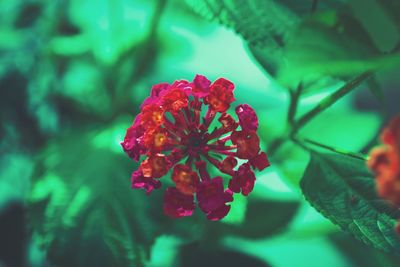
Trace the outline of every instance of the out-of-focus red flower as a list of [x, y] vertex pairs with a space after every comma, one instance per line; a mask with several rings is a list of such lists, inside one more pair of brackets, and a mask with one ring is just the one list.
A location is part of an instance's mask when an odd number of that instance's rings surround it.
[[[143, 156], [139, 169], [132, 174], [132, 187], [145, 189], [147, 194], [161, 186], [160, 179], [172, 170], [171, 177], [176, 187], [167, 188], [164, 199], [164, 211], [169, 217], [177, 218], [192, 215], [195, 208], [195, 197], [200, 208], [210, 220], [218, 220], [227, 215], [230, 209], [229, 203], [233, 201], [233, 193], [241, 193], [246, 196], [251, 192], [254, 186], [255, 178], [254, 169], [262, 170], [270, 165], [266, 154], [260, 150], [260, 140], [257, 134], [258, 120], [255, 111], [247, 104], [239, 105], [235, 110], [238, 117], [238, 121], [226, 112], [235, 99], [233, 93], [234, 87], [233, 83], [225, 79], [221, 78], [212, 83], [205, 77], [197, 74], [192, 83], [180, 79], [171, 85], [164, 83], [153, 86], [150, 95], [141, 106], [141, 112], [136, 118], [132, 126], [128, 129], [124, 140], [121, 144], [128, 156], [137, 161]], [[230, 177], [228, 188], [224, 187], [223, 179], [219, 176], [212, 178], [206, 169], [208, 163]], [[237, 167], [239, 158], [242, 164]], [[205, 112], [201, 112], [203, 108], [207, 108]]]
[[382, 132], [381, 138], [383, 145], [375, 148], [371, 151], [369, 159], [367, 163], [369, 168], [376, 174], [376, 184], [378, 193], [382, 198], [386, 199], [395, 205], [400, 207], [400, 116], [396, 116]]

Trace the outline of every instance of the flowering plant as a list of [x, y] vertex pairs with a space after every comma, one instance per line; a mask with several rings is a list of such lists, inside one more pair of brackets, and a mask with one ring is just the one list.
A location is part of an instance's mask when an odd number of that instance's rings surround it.
[[[171, 85], [164, 83], [153, 86], [150, 96], [142, 104], [141, 111], [136, 117], [132, 126], [128, 129], [124, 140], [121, 144], [124, 150], [133, 160], [138, 161], [141, 155], [145, 157], [138, 170], [134, 171], [132, 175], [132, 188], [144, 188], [149, 195], [153, 190], [161, 187], [160, 178], [172, 170], [171, 177], [176, 186], [166, 188], [164, 200], [164, 211], [168, 216], [176, 218], [192, 215], [195, 208], [194, 197], [196, 196], [199, 207], [210, 220], [218, 220], [226, 216], [230, 209], [228, 203], [233, 201], [233, 193], [241, 193], [246, 196], [252, 192], [256, 178], [253, 170], [262, 170], [270, 165], [266, 154], [260, 150], [260, 140], [257, 134], [258, 124], [258, 119], [254, 110], [247, 104], [238, 105], [235, 109], [238, 121], [233, 118], [227, 111], [234, 100], [234, 83], [221, 77], [212, 83], [205, 77], [197, 74], [192, 82], [182, 80], [176, 81]], [[209, 164], [230, 178], [226, 189], [221, 175], [212, 178], [208, 170]], [[214, 120], [218, 120], [217, 126], [212, 127]]]
[[378, 193], [382, 198], [386, 199], [395, 205], [400, 207], [400, 116], [393, 118], [387, 127], [383, 131], [381, 135], [381, 139], [384, 145], [374, 148], [371, 152], [368, 162], [369, 167], [376, 175], [376, 184]]

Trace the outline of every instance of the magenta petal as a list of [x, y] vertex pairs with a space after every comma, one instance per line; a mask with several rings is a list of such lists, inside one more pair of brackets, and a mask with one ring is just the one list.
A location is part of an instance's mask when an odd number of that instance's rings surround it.
[[209, 88], [211, 83], [205, 76], [201, 75], [196, 75], [193, 81], [194, 89], [193, 87], [192, 92], [195, 97], [204, 97], [208, 95], [209, 94], [210, 88]]
[[270, 164], [270, 163], [267, 156], [265, 152], [262, 152], [253, 158], [249, 160], [249, 161], [253, 168], [255, 168], [261, 171], [271, 165]]
[[151, 97], [159, 97], [162, 91], [166, 90], [170, 85], [167, 83], [159, 83], [161, 84], [157, 84], [153, 86], [152, 85], [151, 93]]
[[235, 111], [238, 116], [240, 125], [244, 131], [255, 131], [257, 130], [259, 125], [257, 116], [253, 108], [247, 104], [241, 104], [243, 105], [238, 105], [235, 110]]
[[204, 181], [198, 186], [197, 193], [197, 198], [199, 205], [201, 209], [207, 216], [211, 220], [218, 220], [225, 216], [229, 210], [226, 205], [227, 202], [231, 202], [233, 200], [231, 192], [224, 192], [223, 181], [221, 177], [216, 177], [212, 179]]
[[201, 183], [199, 184], [197, 191], [197, 198], [199, 203], [199, 207], [206, 213], [210, 211], [214, 210], [221, 206], [221, 204], [224, 204], [224, 196], [223, 181], [221, 177], [216, 177], [212, 179]]
[[243, 163], [239, 168], [232, 179], [230, 180], [229, 185], [229, 189], [233, 191], [234, 192], [238, 193], [241, 191], [243, 195], [247, 196], [253, 189], [256, 178], [253, 171], [250, 169], [250, 165], [247, 163]]
[[241, 182], [236, 176], [236, 174], [229, 182], [228, 187], [230, 190], [236, 193], [240, 193], [241, 189]]
[[168, 89], [170, 85], [167, 83], [162, 83], [152, 86], [150, 96], [144, 100], [140, 107], [142, 109], [147, 105], [151, 104], [156, 103], [158, 102], [161, 94]]
[[255, 180], [254, 173], [253, 176], [254, 179], [253, 180], [250, 176], [248, 179], [246, 179], [242, 186], [242, 193], [244, 196], [248, 196], [252, 191], [254, 187]]
[[164, 197], [164, 213], [169, 216], [173, 218], [178, 218], [192, 215], [195, 208], [194, 198], [193, 195], [186, 195], [181, 193], [176, 187], [170, 187], [166, 189]]
[[143, 127], [140, 124], [140, 116], [138, 116], [131, 127], [127, 130], [124, 140], [121, 144], [125, 153], [127, 153], [129, 157], [138, 162], [140, 155], [144, 153], [144, 148], [142, 142], [141, 142], [144, 131]]
[[231, 206], [225, 205], [224, 205], [206, 215], [208, 219], [213, 221], [222, 219], [223, 218], [229, 213]]
[[[252, 107], [246, 104], [237, 106], [235, 115], [226, 113], [235, 99], [233, 83], [225, 78], [220, 78], [211, 83], [204, 75], [196, 75], [192, 81], [177, 80], [170, 84], [162, 83], [154, 85], [148, 98], [142, 103], [140, 112], [131, 127], [127, 129], [125, 137], [121, 145], [124, 151], [135, 161], [142, 160], [139, 169], [132, 174], [132, 189], [144, 189], [148, 195], [162, 185], [159, 179], [167, 174], [169, 170], [173, 170], [172, 180], [176, 187], [167, 188], [164, 197], [164, 210], [167, 216], [178, 218], [192, 215], [197, 204], [209, 220], [221, 220], [230, 210], [230, 204], [233, 200], [233, 193], [240, 193], [246, 196], [252, 191], [255, 184], [254, 170], [262, 170], [270, 165], [266, 154], [260, 150], [260, 139], [257, 133], [259, 123], [255, 112]], [[212, 179], [209, 172], [209, 167], [215, 167], [220, 172], [231, 176], [227, 189], [225, 180], [218, 176]], [[248, 161], [244, 164], [237, 164], [240, 159]], [[191, 167], [184, 168], [181, 166], [195, 166], [197, 170]]]
[[132, 187], [134, 189], [144, 189], [146, 190], [146, 194], [150, 194], [154, 189], [157, 189], [161, 187], [161, 182], [158, 180], [150, 178], [145, 178], [140, 170], [136, 170], [138, 171], [133, 172], [131, 177]]

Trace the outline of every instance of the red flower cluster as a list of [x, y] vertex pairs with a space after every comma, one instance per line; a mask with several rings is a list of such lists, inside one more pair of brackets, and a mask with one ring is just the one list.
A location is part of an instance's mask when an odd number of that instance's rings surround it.
[[397, 206], [400, 206], [400, 116], [396, 116], [382, 132], [381, 138], [383, 145], [373, 149], [370, 154], [370, 157], [368, 161], [368, 166], [376, 175], [376, 181], [378, 194], [383, 198], [388, 200]]
[[[247, 104], [237, 106], [235, 111], [239, 119], [238, 122], [226, 112], [235, 99], [233, 94], [234, 84], [223, 78], [218, 79], [212, 83], [204, 76], [196, 75], [193, 82], [183, 81], [176, 81], [171, 85], [164, 83], [153, 86], [150, 97], [145, 100], [141, 107], [141, 111], [134, 121], [133, 125], [128, 129], [124, 140], [121, 144], [125, 152], [137, 162], [142, 155], [147, 157], [141, 162], [139, 169], [132, 173], [132, 188], [144, 188], [148, 194], [161, 186], [160, 178], [172, 170], [172, 180], [176, 186], [167, 188], [165, 195], [164, 211], [168, 215], [175, 218], [186, 216], [191, 216], [195, 208], [195, 197], [200, 208], [210, 220], [218, 220], [226, 216], [230, 209], [228, 203], [233, 201], [233, 193], [241, 193], [247, 196], [252, 190], [256, 179], [253, 170], [262, 170], [270, 165], [265, 153], [260, 151], [260, 141], [256, 132], [258, 128], [258, 119], [253, 109]], [[207, 164], [213, 165], [221, 172], [231, 177], [226, 190], [221, 176], [212, 178], [208, 172]], [[239, 159], [244, 163], [237, 167]], [[202, 112], [204, 106], [208, 107], [206, 111]]]

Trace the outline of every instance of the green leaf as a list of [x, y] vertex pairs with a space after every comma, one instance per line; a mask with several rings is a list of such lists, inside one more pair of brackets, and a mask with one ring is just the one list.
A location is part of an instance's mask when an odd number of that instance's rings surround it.
[[247, 204], [246, 212], [242, 223], [234, 222], [228, 223], [211, 221], [207, 221], [201, 211], [197, 210], [194, 216], [177, 220], [170, 221], [164, 228], [164, 234], [176, 236], [186, 241], [190, 241], [195, 242], [199, 241], [214, 244], [227, 236], [243, 237], [247, 239], [256, 240], [262, 239], [279, 233], [284, 230], [296, 215], [299, 207], [299, 201], [284, 201], [253, 199]]
[[[108, 65], [115, 63], [122, 54], [136, 44], [144, 39], [148, 33], [149, 28], [141, 23], [150, 21], [151, 11], [153, 7], [154, 1], [140, 1], [118, 0], [110, 2], [107, 0], [90, 0], [86, 1], [72, 0], [68, 6], [69, 16], [72, 22], [82, 30], [82, 40], [87, 42], [95, 57], [99, 62]], [[71, 50], [66, 47], [66, 51]]]
[[[362, 112], [351, 109], [348, 105], [341, 105], [333, 106], [332, 108], [321, 113], [301, 130], [302, 135], [314, 141], [348, 151], [360, 151], [366, 147], [373, 138], [375, 138], [381, 124], [381, 119], [377, 114], [370, 112]], [[338, 127], [338, 125], [346, 125], [350, 127]], [[349, 135], [350, 130], [352, 134]], [[325, 129], [322, 131], [319, 129]]]
[[290, 87], [295, 87], [301, 82], [310, 83], [326, 76], [341, 77], [349, 77], [370, 70], [375, 70], [393, 67], [400, 64], [400, 55], [382, 55], [375, 46], [369, 35], [355, 18], [346, 14], [334, 12], [319, 13], [303, 21], [293, 33], [285, 46], [285, 61], [280, 66], [278, 74], [278, 80], [283, 84]]
[[396, 220], [399, 216], [398, 212], [385, 201], [377, 196], [374, 185], [375, 181], [373, 177], [366, 167], [364, 161], [340, 155], [312, 153], [310, 162], [301, 181], [301, 187], [306, 198], [316, 209], [335, 224], [339, 225], [342, 229], [347, 231], [366, 244], [390, 252], [400, 252], [400, 238], [396, 233], [394, 229]]
[[267, 267], [271, 266], [265, 261], [255, 257], [238, 251], [229, 250], [220, 247], [216, 247], [202, 246], [203, 244], [194, 243], [182, 246], [180, 250], [180, 266], [184, 267], [188, 266], [195, 267], [200, 267], [207, 266], [214, 267], [221, 266], [240, 267], [244, 266], [261, 267]]
[[377, 99], [381, 104], [384, 104], [385, 99], [384, 98], [384, 94], [381, 86], [375, 77], [371, 77], [371, 78], [367, 80], [367, 84], [370, 91]]
[[111, 101], [109, 93], [106, 88], [102, 75], [105, 75], [97, 67], [89, 62], [81, 61], [72, 61], [68, 66], [64, 74], [62, 81], [63, 85], [58, 93], [63, 96], [74, 101], [77, 104], [78, 108], [90, 113], [91, 112], [105, 117], [111, 113]]
[[299, 202], [295, 201], [285, 201], [263, 200], [253, 200], [248, 203], [245, 217], [243, 223], [239, 225], [209, 222], [205, 222], [206, 229], [205, 234], [209, 235], [212, 239], [218, 236], [230, 235], [252, 239], [261, 239], [276, 234], [285, 229], [294, 217], [299, 207]]
[[0, 177], [0, 211], [4, 208], [11, 202], [23, 202], [29, 192], [30, 181], [34, 167], [33, 160], [27, 156], [19, 153], [4, 153], [0, 158], [0, 170], [1, 168]]
[[[349, 5], [355, 17], [363, 26], [371, 38], [378, 49], [383, 52], [391, 52], [400, 41], [400, 27], [398, 27], [400, 20], [398, 20], [400, 5], [393, 2], [399, 2], [396, 0], [385, 0], [381, 1], [377, 0], [350, 0]], [[393, 11], [392, 9], [393, 14], [385, 12], [385, 6], [386, 4], [388, 9], [392, 4]]]
[[400, 2], [396, 0], [376, 0], [382, 7], [386, 13], [387, 14], [388, 14], [390, 18], [394, 23], [395, 26], [397, 26], [399, 33], [400, 31], [400, 18], [399, 14], [400, 6]]
[[41, 246], [47, 250], [50, 261], [58, 266], [141, 266], [149, 251], [153, 241], [160, 233], [162, 207], [161, 192], [153, 192], [151, 199], [140, 190], [132, 191], [130, 184], [130, 173], [137, 167], [122, 153], [116, 154], [111, 150], [103, 148], [98, 148], [95, 136], [100, 130], [92, 132], [81, 132], [71, 133], [52, 142], [43, 150], [40, 156], [41, 164], [37, 170], [37, 175], [29, 199], [29, 210], [34, 234]]
[[[301, 20], [301, 16], [310, 14], [312, 6], [312, 2], [307, 0], [248, 0], [186, 0], [186, 3], [200, 16], [209, 20], [213, 20], [234, 30], [239, 34], [251, 45], [255, 45], [261, 47], [267, 47], [272, 50], [282, 47], [290, 33], [298, 24]], [[342, 8], [344, 0], [325, 0], [319, 4], [319, 10], [329, 9], [333, 7]]]
[[333, 243], [350, 261], [352, 263], [351, 266], [374, 267], [378, 266], [393, 267], [397, 267], [400, 260], [400, 256], [397, 254], [389, 254], [365, 245], [360, 243], [349, 235], [342, 232], [338, 232], [333, 234], [328, 237]]
[[[310, 14], [312, 5], [312, 1], [280, 0], [213, 0], [186, 0], [186, 2], [197, 14], [206, 19], [216, 21], [221, 24], [232, 29], [243, 37], [249, 46], [249, 50], [261, 66], [270, 74], [275, 76], [278, 68], [286, 59], [283, 49], [287, 41], [300, 22], [302, 16]], [[327, 0], [319, 3], [319, 9], [324, 10], [328, 8], [344, 6], [342, 0]]]
[[246, 39], [250, 44], [254, 44], [271, 47], [270, 49], [281, 47], [283, 39], [286, 39], [288, 33], [298, 21], [299, 19], [293, 10], [291, 10], [283, 4], [286, 1], [264, 0], [252, 0], [248, 1], [238, 0], [186, 0], [187, 4], [203, 17], [210, 20], [215, 20], [224, 25], [232, 28]]
[[[319, 1], [316, 13], [311, 15], [312, 1], [300, 1], [286, 0], [282, 1], [270, 0], [252, 0], [248, 1], [236, 0], [185, 0], [201, 17], [217, 21], [223, 25], [233, 29], [245, 39], [249, 45], [249, 50], [261, 67], [287, 87], [296, 87], [301, 81], [307, 89], [312, 86], [324, 87], [334, 82], [329, 76], [342, 78], [354, 75], [364, 71], [396, 66], [400, 63], [400, 55], [392, 56], [381, 54], [382, 49], [387, 52], [387, 48], [381, 48], [380, 36], [382, 25], [391, 25], [381, 11], [379, 19], [366, 21], [358, 9], [352, 14], [349, 10], [360, 5], [343, 1]], [[392, 45], [396, 42], [395, 38], [390, 37]]]
[[0, 240], [0, 266], [12, 266], [19, 267], [26, 266], [26, 261], [28, 241], [28, 237], [26, 229], [26, 220], [25, 211], [22, 203], [12, 202], [4, 209], [0, 210], [0, 236], [2, 237]]
[[187, 4], [194, 9], [194, 11], [204, 18], [216, 21], [234, 30], [244, 38], [248, 43], [253, 54], [263, 67], [270, 73], [274, 74], [282, 56], [282, 48], [288, 37], [290, 32], [299, 23], [299, 18], [296, 12], [303, 9], [305, 5], [297, 3], [295, 11], [284, 5], [292, 1], [260, 0], [251, 0], [247, 1], [239, 0], [186, 0]]

